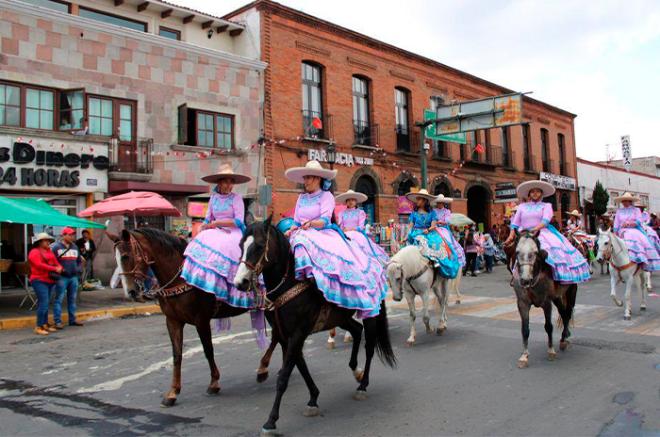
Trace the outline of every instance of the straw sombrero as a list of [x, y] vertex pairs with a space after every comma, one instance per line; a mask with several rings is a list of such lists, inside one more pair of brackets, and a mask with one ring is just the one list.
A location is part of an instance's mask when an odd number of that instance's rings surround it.
[[555, 193], [555, 187], [549, 183], [544, 181], [536, 180], [532, 180], [521, 183], [517, 188], [517, 196], [527, 200], [529, 193], [532, 189], [538, 189], [542, 191], [542, 197], [544, 198], [550, 196]]
[[568, 215], [569, 215], [577, 217], [581, 217], [582, 214], [576, 209], [572, 210], [574, 211], [568, 212], [567, 211]]
[[47, 233], [43, 232], [34, 236], [33, 241], [35, 243], [36, 243], [42, 240], [49, 240], [54, 242], [55, 240], [55, 238], [54, 238]]
[[630, 201], [638, 201], [639, 199], [631, 193], [630, 192], [626, 192], [622, 195], [614, 198], [615, 202]]
[[635, 207], [642, 208], [646, 209], [647, 207], [647, 206], [640, 202], [642, 201], [638, 199], [634, 204]]
[[285, 170], [285, 177], [293, 182], [299, 183], [303, 183], [303, 176], [316, 176], [321, 178], [330, 180], [335, 178], [338, 170], [331, 170], [323, 168], [319, 162], [315, 160], [311, 160], [303, 167], [296, 167]]
[[406, 198], [411, 201], [415, 201], [420, 197], [424, 198], [430, 201], [430, 202], [435, 200], [436, 196], [430, 195], [426, 189], [421, 189], [417, 192], [410, 192], [406, 194]]
[[454, 199], [450, 197], [446, 197], [442, 194], [441, 194], [434, 198], [434, 200], [433, 203], [440, 204], [440, 203], [445, 204], [452, 203]]
[[349, 189], [348, 191], [342, 194], [335, 197], [336, 202], [343, 203], [350, 199], [355, 199], [358, 203], [362, 203], [368, 199], [368, 196], [362, 193], [353, 191]]
[[210, 175], [205, 176], [201, 178], [204, 182], [214, 183], [218, 182], [223, 179], [227, 178], [233, 180], [234, 184], [240, 184], [248, 182], [251, 180], [251, 177], [245, 175], [234, 173], [232, 168], [230, 164], [225, 163], [220, 165], [218, 173]]

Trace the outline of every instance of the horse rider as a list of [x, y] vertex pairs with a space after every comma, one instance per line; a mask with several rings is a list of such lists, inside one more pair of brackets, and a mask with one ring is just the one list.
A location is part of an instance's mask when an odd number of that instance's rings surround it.
[[336, 203], [345, 203], [346, 207], [342, 212], [338, 214], [337, 220], [340, 227], [347, 237], [358, 243], [362, 250], [383, 264], [386, 264], [389, 260], [387, 253], [377, 244], [373, 242], [366, 232], [366, 214], [364, 210], [357, 208], [357, 205], [362, 203], [368, 199], [367, 195], [349, 189], [348, 191], [335, 197]]
[[642, 226], [646, 232], [646, 233], [653, 241], [657, 249], [660, 245], [660, 238], [655, 230], [651, 227], [651, 217], [647, 210], [645, 212], [646, 206], [639, 201], [635, 203], [635, 207], [639, 209], [641, 213], [641, 220]]
[[582, 214], [576, 209], [568, 213], [569, 217], [567, 221], [566, 226], [569, 232], [573, 233], [584, 230], [583, 225], [581, 218]]
[[380, 311], [380, 304], [386, 295], [387, 288], [384, 268], [354, 240], [348, 239], [337, 225], [332, 223], [332, 219], [335, 206], [335, 198], [329, 190], [338, 171], [323, 168], [319, 161], [309, 161], [304, 167], [289, 168], [285, 173], [286, 178], [295, 183], [303, 184], [304, 190], [297, 199], [294, 215], [294, 224], [284, 233], [289, 237], [295, 259], [295, 271], [297, 280], [314, 279], [317, 287], [328, 301], [342, 307], [356, 310], [359, 318], [376, 317]]
[[640, 210], [633, 206], [633, 202], [638, 200], [633, 194], [627, 192], [620, 196], [615, 198], [615, 202], [620, 202], [622, 206], [616, 210], [613, 229], [616, 234], [624, 240], [628, 249], [631, 261], [641, 265], [645, 271], [656, 271], [660, 270], [660, 264], [659, 247], [647, 233], [642, 221], [642, 214]]
[[200, 232], [188, 245], [185, 252], [185, 261], [180, 275], [187, 283], [209, 293], [214, 294], [218, 300], [235, 307], [244, 308], [252, 308], [254, 303], [254, 294], [241, 292], [234, 286], [233, 281], [241, 259], [241, 249], [239, 244], [245, 230], [244, 217], [244, 203], [241, 195], [232, 192], [235, 184], [243, 184], [250, 181], [251, 177], [233, 172], [231, 165], [223, 163], [217, 173], [202, 177], [202, 181], [215, 184], [209, 200], [207, 213]]
[[517, 197], [527, 200], [520, 204], [511, 222], [511, 231], [504, 245], [510, 245], [514, 242], [516, 230], [538, 232], [538, 238], [541, 248], [547, 252], [546, 263], [552, 268], [554, 280], [563, 284], [568, 284], [584, 282], [590, 279], [589, 266], [586, 260], [555, 227], [550, 224], [553, 214], [552, 204], [541, 201], [545, 197], [551, 196], [555, 191], [555, 187], [544, 181], [533, 180], [524, 182], [517, 187]]
[[458, 258], [461, 269], [466, 263], [466, 257], [463, 249], [450, 230], [450, 226], [451, 210], [447, 207], [453, 202], [453, 198], [447, 197], [440, 193], [432, 202], [437, 206], [433, 210], [435, 214], [436, 230], [447, 244], [449, 244]]
[[407, 199], [411, 201], [415, 204], [414, 211], [410, 214], [409, 221], [412, 227], [408, 235], [408, 243], [419, 246], [422, 254], [432, 262], [434, 267], [442, 277], [450, 279], [455, 278], [460, 268], [459, 256], [453, 249], [448, 240], [444, 240], [442, 235], [436, 231], [437, 223], [437, 219], [435, 211], [431, 207], [431, 202], [435, 200], [436, 196], [430, 195], [426, 189], [422, 189], [416, 192], [411, 192], [406, 194]]

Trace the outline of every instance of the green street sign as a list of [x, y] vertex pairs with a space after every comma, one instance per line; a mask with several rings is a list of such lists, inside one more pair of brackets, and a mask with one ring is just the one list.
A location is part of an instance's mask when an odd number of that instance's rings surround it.
[[[464, 132], [442, 135], [436, 135], [435, 125], [431, 123], [425, 130], [425, 137], [429, 139], [463, 144], [467, 144], [466, 136]], [[436, 114], [434, 110], [424, 109], [424, 121], [432, 120], [437, 119]]]

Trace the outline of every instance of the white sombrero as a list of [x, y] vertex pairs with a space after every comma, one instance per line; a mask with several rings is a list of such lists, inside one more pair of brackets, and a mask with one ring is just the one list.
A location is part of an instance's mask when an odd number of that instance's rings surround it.
[[285, 177], [291, 181], [298, 183], [303, 183], [303, 176], [316, 176], [325, 179], [331, 180], [335, 178], [337, 174], [337, 170], [331, 170], [323, 168], [319, 162], [315, 160], [309, 162], [303, 167], [296, 167], [285, 170]]
[[441, 194], [434, 198], [433, 204], [434, 203], [438, 204], [440, 203], [445, 204], [452, 203], [454, 199], [450, 197], [446, 197], [442, 194]]
[[223, 179], [232, 179], [235, 184], [240, 184], [248, 182], [251, 180], [251, 177], [245, 175], [234, 173], [232, 168], [230, 164], [225, 163], [220, 165], [218, 173], [202, 177], [201, 179], [206, 182], [214, 183], [218, 182]]
[[546, 197], [550, 196], [555, 193], [555, 187], [549, 183], [544, 181], [536, 180], [532, 180], [521, 183], [517, 188], [517, 196], [527, 200], [529, 193], [532, 189], [538, 189], [542, 191], [542, 197]]
[[405, 195], [408, 200], [415, 201], [420, 197], [424, 198], [430, 201], [431, 202], [435, 200], [436, 196], [430, 195], [426, 189], [422, 189], [417, 192], [410, 192]]
[[48, 233], [43, 232], [34, 236], [33, 241], [35, 243], [40, 242], [38, 241], [44, 240], [55, 241], [55, 238], [49, 235]]
[[639, 199], [631, 193], [630, 192], [626, 192], [622, 195], [614, 198], [615, 202], [630, 201], [638, 201]]
[[343, 203], [351, 199], [356, 199], [357, 203], [361, 203], [365, 202], [368, 198], [368, 196], [362, 193], [353, 191], [349, 189], [348, 191], [342, 194], [335, 197], [336, 202]]
[[574, 211], [567, 212], [568, 214], [569, 215], [577, 217], [581, 217], [582, 214], [576, 209], [572, 210]]

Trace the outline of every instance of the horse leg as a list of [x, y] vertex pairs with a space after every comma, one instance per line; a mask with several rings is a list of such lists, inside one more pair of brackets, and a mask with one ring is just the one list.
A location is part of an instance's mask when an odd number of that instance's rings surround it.
[[257, 370], [257, 382], [262, 383], [268, 378], [269, 374], [268, 368], [275, 348], [279, 342], [276, 335], [275, 330], [272, 331], [271, 341], [267, 350], [261, 359], [259, 368]]
[[447, 327], [447, 311], [448, 295], [447, 284], [448, 280], [442, 278], [437, 285], [436, 283], [433, 289], [435, 295], [438, 302], [438, 317], [439, 321], [438, 326], [436, 329], [436, 335], [442, 335], [446, 331]]
[[165, 407], [170, 407], [174, 405], [181, 390], [181, 371], [183, 340], [183, 330], [185, 323], [182, 322], [169, 317], [166, 318], [166, 323], [172, 346], [173, 362], [173, 373], [171, 387], [170, 389], [163, 399], [161, 405]]
[[303, 414], [306, 417], [312, 417], [320, 415], [320, 410], [317, 402], [320, 392], [313, 380], [301, 350], [301, 353], [296, 361], [296, 365], [308, 388], [310, 396], [310, 399]]
[[335, 344], [336, 328], [332, 328], [329, 332], [329, 334], [327, 342], [327, 348], [331, 350], [335, 348]]
[[262, 429], [262, 434], [272, 434], [276, 428], [276, 423], [279, 418], [279, 412], [282, 398], [288, 386], [289, 379], [294, 368], [302, 355], [302, 351], [305, 339], [308, 336], [299, 330], [296, 330], [287, 343], [286, 348], [283, 342], [282, 346], [285, 351], [283, 365], [278, 375], [276, 389], [276, 397], [268, 419]]
[[647, 308], [646, 299], [648, 292], [650, 289], [651, 272], [643, 272], [642, 275], [639, 289], [641, 296], [640, 311], [645, 311]]
[[356, 380], [360, 382], [363, 376], [364, 372], [363, 370], [358, 368], [358, 358], [363, 326], [351, 317], [350, 317], [348, 321], [340, 325], [340, 327], [350, 333], [354, 339], [351, 352], [351, 356], [349, 362], [349, 367], [352, 371]]
[[375, 349], [377, 332], [376, 322], [376, 318], [364, 319], [366, 361], [365, 364], [364, 374], [358, 388], [353, 397], [354, 399], [359, 401], [367, 398], [366, 390], [369, 384], [369, 379], [371, 363], [373, 358]]
[[560, 343], [560, 350], [564, 351], [568, 348], [569, 344], [568, 338], [571, 336], [570, 325], [576, 300], [577, 288], [577, 284], [572, 284], [567, 288], [565, 296], [566, 303], [561, 299], [555, 299], [554, 301], [560, 315], [563, 327]]
[[[630, 275], [625, 281], [625, 291], [624, 300], [625, 304], [624, 309], [624, 320], [631, 320], [631, 314], [632, 298], [631, 294], [633, 283], [635, 283], [639, 288], [639, 275]], [[625, 272], [626, 275], [630, 272]]]
[[461, 300], [462, 296], [460, 290], [460, 285], [462, 277], [463, 276], [462, 269], [459, 268], [458, 271], [456, 278], [452, 280], [452, 287], [455, 292], [456, 296], [456, 299], [455, 304], [461, 304]]
[[552, 302], [548, 300], [544, 304], [542, 308], [544, 312], [545, 319], [545, 323], [544, 327], [548, 337], [548, 360], [551, 361], [555, 360], [557, 355], [553, 345], [553, 335], [552, 312]]
[[618, 281], [617, 274], [615, 273], [610, 273], [610, 280], [611, 290], [610, 295], [615, 305], [620, 307], [623, 306], [623, 302], [618, 299], [616, 295], [616, 286]]
[[409, 309], [410, 321], [410, 333], [409, 337], [406, 341], [408, 346], [413, 346], [416, 340], [415, 319], [416, 321], [415, 298], [415, 294], [406, 290], [405, 293], [405, 297], [408, 304]]
[[432, 332], [430, 324], [429, 303], [429, 290], [425, 289], [421, 296], [423, 307], [423, 321], [427, 335]]
[[343, 342], [346, 343], [351, 343], [353, 340], [352, 333], [351, 335], [350, 331], [346, 331], [344, 337]]
[[523, 342], [523, 352], [517, 363], [518, 368], [524, 368], [528, 367], [529, 354], [528, 349], [528, 341], [530, 332], [529, 329], [529, 318], [530, 304], [523, 302], [519, 297], [517, 303], [519, 312], [521, 319], [521, 330]]
[[204, 353], [209, 365], [211, 373], [211, 381], [207, 389], [207, 394], [215, 394], [219, 393], [220, 389], [219, 381], [220, 377], [220, 372], [215, 362], [212, 340], [212, 336], [210, 324], [210, 320], [205, 323], [202, 322], [201, 324], [196, 326], [197, 331], [203, 347]]

